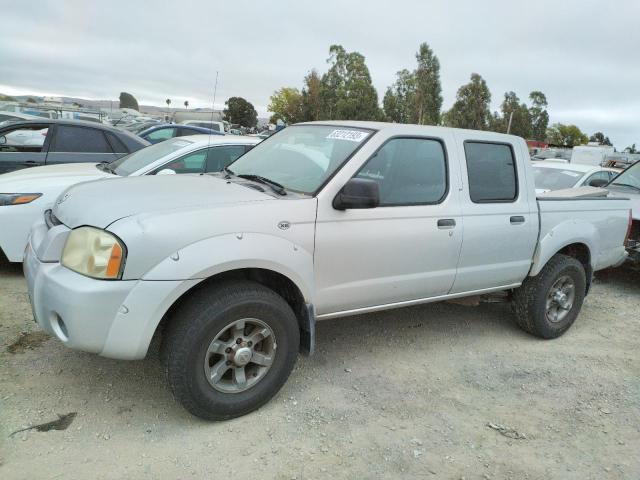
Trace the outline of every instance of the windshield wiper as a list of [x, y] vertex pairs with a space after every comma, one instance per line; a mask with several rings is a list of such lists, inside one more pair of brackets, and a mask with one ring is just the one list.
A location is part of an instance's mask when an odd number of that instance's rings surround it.
[[623, 183], [613, 182], [612, 185], [618, 185], [620, 186], [632, 188], [636, 190], [640, 191], [640, 187], [636, 187], [638, 186]]
[[226, 173], [225, 179], [229, 179], [230, 177], [230, 176], [234, 175], [234, 172], [230, 169], [228, 167], [224, 167], [223, 171]]
[[273, 191], [280, 195], [287, 195], [286, 191], [284, 186], [274, 181], [262, 176], [253, 174], [239, 174], [241, 175], [236, 175], [237, 177], [253, 181], [264, 184], [272, 188]]

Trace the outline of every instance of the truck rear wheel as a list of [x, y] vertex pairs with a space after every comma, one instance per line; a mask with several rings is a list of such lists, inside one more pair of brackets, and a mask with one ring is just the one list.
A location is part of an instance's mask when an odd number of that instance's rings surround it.
[[291, 308], [278, 294], [258, 283], [246, 281], [227, 283], [197, 291], [174, 311], [163, 339], [162, 353], [169, 385], [176, 399], [191, 413], [206, 420], [223, 420], [243, 415], [258, 408], [270, 400], [286, 381], [295, 363], [299, 346], [299, 330], [297, 320]]
[[566, 332], [574, 322], [581, 309], [586, 290], [586, 274], [583, 266], [577, 259], [561, 254], [553, 256], [536, 277], [527, 277], [520, 287], [514, 291], [513, 304], [517, 322], [522, 329], [532, 334], [545, 339], [557, 338]]

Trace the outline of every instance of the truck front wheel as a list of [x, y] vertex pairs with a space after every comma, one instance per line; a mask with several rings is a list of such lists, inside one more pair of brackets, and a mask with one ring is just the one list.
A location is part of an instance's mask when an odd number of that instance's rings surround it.
[[586, 293], [586, 274], [583, 266], [577, 259], [561, 254], [553, 256], [539, 274], [534, 277], [527, 277], [520, 287], [514, 291], [513, 304], [517, 322], [521, 328], [532, 334], [545, 339], [557, 338], [567, 331], [573, 323], [580, 311]]
[[163, 339], [162, 354], [169, 385], [176, 399], [192, 414], [208, 420], [223, 420], [243, 415], [257, 409], [271, 399], [286, 381], [295, 363], [299, 346], [299, 330], [297, 320], [291, 308], [282, 297], [260, 284], [248, 281], [221, 284], [198, 290], [174, 311]]

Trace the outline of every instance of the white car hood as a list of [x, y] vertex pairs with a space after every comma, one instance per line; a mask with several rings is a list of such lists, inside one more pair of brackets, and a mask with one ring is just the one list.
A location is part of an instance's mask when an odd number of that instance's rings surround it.
[[85, 181], [107, 177], [115, 177], [110, 173], [101, 171], [96, 167], [96, 163], [75, 163], [70, 164], [62, 164], [27, 168], [0, 175], [0, 193], [37, 193], [42, 188], [59, 185], [69, 185]]
[[186, 208], [196, 208], [217, 207], [242, 203], [274, 200], [273, 196], [261, 192], [245, 185], [241, 185], [210, 175], [159, 175], [122, 178], [114, 182], [105, 180], [83, 183], [72, 186], [62, 193], [55, 203], [53, 212], [57, 219], [70, 228], [87, 225], [103, 228], [120, 219], [141, 213], [148, 213]]

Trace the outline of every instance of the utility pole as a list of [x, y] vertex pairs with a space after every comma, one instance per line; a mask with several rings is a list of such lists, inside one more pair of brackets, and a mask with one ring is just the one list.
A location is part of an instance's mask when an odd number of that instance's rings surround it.
[[510, 133], [511, 125], [512, 125], [513, 111], [510, 114], [509, 119], [507, 131], [506, 133], [508, 134]]

